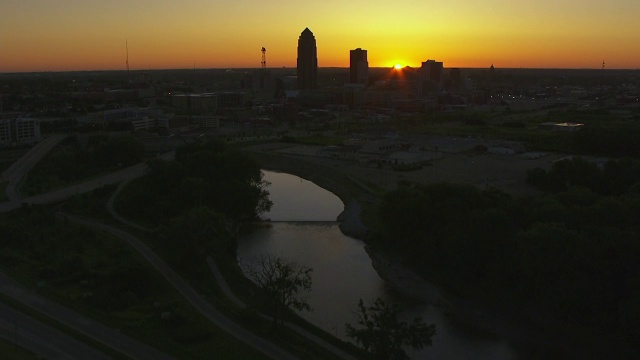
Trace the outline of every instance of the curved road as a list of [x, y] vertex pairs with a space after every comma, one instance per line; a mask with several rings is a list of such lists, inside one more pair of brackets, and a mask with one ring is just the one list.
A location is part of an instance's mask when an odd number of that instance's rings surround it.
[[[285, 321], [286, 326], [328, 351], [341, 358], [349, 360], [356, 360], [353, 356], [349, 354], [330, 343], [301, 327]], [[227, 298], [240, 308], [246, 308], [246, 304], [235, 295], [228, 285], [221, 272], [212, 258], [208, 255], [206, 262], [218, 285]], [[114, 203], [115, 199], [127, 182], [122, 182], [107, 202], [107, 209], [114, 218], [120, 222], [142, 231], [153, 231], [153, 229], [144, 227], [130, 221], [118, 214], [114, 207]], [[260, 314], [263, 318], [268, 318], [267, 316]]]
[[[139, 240], [131, 235], [119, 229], [93, 221], [65, 214], [72, 221], [103, 230], [121, 238], [128, 242], [146, 258], [191, 304], [212, 322], [227, 332], [274, 359], [295, 359], [295, 356], [281, 349], [274, 344], [253, 334], [219, 313], [213, 306], [204, 299], [154, 253]], [[77, 194], [88, 192], [107, 184], [114, 184], [133, 179], [143, 175], [147, 169], [147, 165], [142, 163], [71, 186], [43, 194], [21, 199], [17, 191], [17, 185], [24, 175], [49, 151], [67, 135], [54, 135], [44, 140], [32, 149], [3, 173], [3, 178], [9, 181], [6, 191], [9, 201], [0, 204], [0, 212], [6, 212], [17, 208], [24, 204], [46, 204], [63, 200]], [[352, 357], [318, 338], [308, 333], [304, 329], [296, 327], [296, 330], [335, 354], [345, 358]], [[173, 157], [173, 153], [166, 153], [162, 157], [166, 159]], [[112, 209], [113, 204], [110, 200], [109, 209], [114, 213]], [[229, 291], [228, 296], [233, 296]]]
[[203, 315], [210, 321], [224, 331], [244, 342], [257, 350], [274, 359], [285, 360], [289, 360], [298, 359], [294, 355], [280, 348], [274, 344], [250, 332], [225, 316], [221, 313], [191, 287], [160, 258], [140, 240], [128, 233], [117, 228], [94, 221], [66, 214], [64, 214], [70, 221], [107, 232], [124, 240], [137, 250], [173, 287]]
[[21, 201], [17, 188], [20, 181], [28, 171], [32, 168], [54, 147], [68, 135], [57, 134], [46, 138], [32, 148], [24, 155], [16, 161], [6, 170], [2, 174], [2, 179], [8, 182], [5, 190], [8, 201], [4, 204], [0, 204], [10, 208], [20, 207]]
[[[31, 157], [25, 160], [29, 153], [15, 163], [26, 161], [22, 166], [17, 166], [13, 169], [8, 169], [2, 176], [10, 181], [7, 187], [7, 195], [11, 200], [0, 203], [0, 212], [7, 212], [18, 208], [23, 204], [48, 204], [66, 199], [80, 193], [85, 193], [101, 187], [107, 184], [114, 184], [133, 179], [141, 176], [147, 171], [147, 167], [146, 163], [141, 163], [107, 174], [70, 186], [42, 194], [21, 199], [17, 193], [16, 188], [17, 184], [24, 175], [33, 165], [29, 166], [26, 164], [35, 158]], [[161, 158], [166, 159], [170, 159], [174, 156], [173, 152], [162, 154]]]

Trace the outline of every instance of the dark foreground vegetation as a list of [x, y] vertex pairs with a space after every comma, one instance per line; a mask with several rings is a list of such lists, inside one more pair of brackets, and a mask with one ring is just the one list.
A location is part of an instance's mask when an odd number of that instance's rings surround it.
[[[127, 244], [106, 234], [72, 224], [56, 211], [66, 212], [100, 219], [103, 223], [114, 223], [104, 208], [116, 187], [110, 185], [86, 194], [73, 197], [60, 206], [27, 206], [0, 217], [4, 250], [0, 253], [0, 269], [43, 294], [179, 358], [218, 358], [222, 359], [263, 358], [257, 351], [233, 338], [204, 319], [156, 273], [154, 269]], [[151, 160], [148, 174], [124, 186], [116, 202], [120, 213], [148, 227], [148, 231], [130, 228], [131, 232], [144, 241], [175, 270], [229, 318], [290, 352], [309, 359], [329, 359], [335, 357], [291, 330], [262, 319], [255, 311], [265, 311], [263, 299], [255, 298], [256, 289], [242, 274], [235, 258], [236, 238], [243, 222], [254, 220], [257, 214], [270, 207], [259, 166], [240, 151], [218, 142], [192, 143], [176, 150], [175, 161]], [[250, 306], [246, 309], [234, 305], [217, 289], [205, 260], [208, 255], [213, 257], [234, 290]], [[332, 337], [311, 327], [288, 311], [284, 315], [288, 321], [294, 321], [330, 341]]]
[[[401, 254], [406, 261], [428, 279], [432, 279], [458, 294], [477, 297], [499, 304], [527, 304], [524, 308], [533, 309], [588, 333], [597, 334], [630, 345], [640, 343], [640, 192], [640, 164], [633, 160], [610, 161], [602, 168], [580, 159], [557, 162], [548, 173], [539, 169], [529, 172], [529, 180], [548, 193], [534, 198], [515, 199], [497, 190], [481, 191], [471, 186], [448, 184], [423, 185], [404, 183], [395, 191], [386, 194], [379, 210], [380, 234], [377, 245]], [[637, 346], [630, 352], [637, 355]]]
[[[309, 359], [327, 359], [335, 356], [316, 346], [311, 346], [308, 340], [287, 328], [259, 316], [258, 312], [272, 315], [274, 299], [265, 298], [274, 294], [261, 293], [259, 288], [245, 278], [236, 260], [236, 238], [243, 229], [243, 225], [254, 221], [259, 213], [269, 209], [271, 205], [259, 165], [240, 150], [222, 142], [213, 140], [202, 143], [193, 143], [179, 147], [176, 151], [175, 159], [168, 161], [155, 159], [150, 161], [148, 173], [126, 185], [116, 199], [115, 205], [117, 212], [150, 230], [140, 234], [151, 247], [196, 289], [205, 295], [219, 307], [226, 310], [229, 317], [261, 336], [296, 354]], [[209, 256], [214, 259], [235, 294], [247, 304], [247, 308], [239, 308], [231, 304], [219, 290], [212, 287], [210, 270], [205, 260]], [[336, 341], [330, 336], [309, 326], [291, 311], [292, 304], [283, 301], [286, 309], [278, 307], [277, 319], [295, 322], [329, 341]]]
[[228, 221], [252, 220], [257, 214], [271, 208], [267, 192], [263, 189], [262, 174], [257, 163], [238, 150], [219, 141], [209, 141], [205, 143], [194, 143], [179, 147], [176, 151], [175, 159], [171, 161], [156, 159], [149, 162], [149, 172], [125, 188], [116, 205], [119, 212], [127, 217], [155, 225], [169, 225], [174, 217], [188, 213], [191, 208], [202, 206], [225, 216]]
[[70, 135], [48, 154], [28, 175], [21, 185], [21, 194], [28, 196], [43, 193], [58, 188], [70, 185], [94, 176], [112, 171], [138, 163], [142, 160], [143, 152], [143, 145], [131, 135], [110, 136], [103, 134], [95, 134], [86, 136]]
[[259, 165], [238, 150], [216, 140], [204, 143], [194, 143], [177, 148], [174, 160], [153, 159], [149, 163], [148, 173], [128, 184], [116, 199], [115, 205], [117, 212], [125, 217], [155, 230], [149, 236], [171, 264], [188, 273], [190, 278], [199, 279], [207, 278], [206, 256], [212, 254], [235, 260], [235, 238], [243, 221], [253, 220], [259, 212], [269, 209], [268, 193], [263, 189], [262, 176]]
[[3, 250], [0, 254], [0, 269], [39, 293], [129, 335], [179, 358], [194, 358], [212, 357], [233, 359], [247, 356], [260, 358], [260, 354], [242, 344], [204, 320], [162, 279], [150, 265], [127, 244], [104, 233], [77, 226], [55, 214], [55, 209], [33, 206], [23, 208], [0, 217], [0, 227], [2, 231]]

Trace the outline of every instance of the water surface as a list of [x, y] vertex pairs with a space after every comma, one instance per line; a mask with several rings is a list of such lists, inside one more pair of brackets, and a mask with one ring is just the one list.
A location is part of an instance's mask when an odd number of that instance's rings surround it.
[[272, 210], [263, 217], [272, 219], [273, 227], [258, 230], [239, 240], [238, 253], [239, 264], [243, 265], [264, 254], [271, 254], [313, 268], [312, 289], [308, 296], [308, 301], [314, 311], [299, 314], [317, 326], [343, 339], [345, 323], [355, 323], [356, 319], [354, 312], [359, 299], [369, 302], [379, 297], [389, 301], [399, 302], [408, 308], [407, 317], [422, 316], [425, 321], [436, 324], [436, 334], [433, 345], [411, 355], [415, 359], [485, 359], [497, 360], [516, 359], [514, 352], [505, 340], [492, 338], [459, 328], [436, 307], [426, 304], [415, 304], [395, 293], [378, 275], [374, 269], [361, 241], [342, 234], [335, 220], [344, 207], [339, 198], [311, 182], [289, 174], [265, 172], [265, 179], [271, 182], [270, 197], [274, 204]]

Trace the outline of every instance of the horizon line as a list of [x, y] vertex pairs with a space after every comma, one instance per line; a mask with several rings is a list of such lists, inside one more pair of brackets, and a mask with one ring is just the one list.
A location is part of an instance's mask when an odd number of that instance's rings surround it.
[[[257, 67], [221, 67], [199, 68], [158, 68], [136, 69], [102, 69], [80, 70], [44, 70], [22, 71], [0, 71], [0, 75], [13, 74], [28, 74], [51, 73], [91, 72], [137, 72], [160, 71], [172, 71], [181, 70], [185, 71], [204, 70], [263, 70], [295, 69], [298, 67], [269, 67], [265, 68]], [[620, 71], [633, 71], [640, 70], [640, 67], [632, 68], [616, 68], [586, 67], [494, 67], [495, 71], [502, 70], [598, 70], [603, 71], [607, 70]], [[444, 69], [450, 69], [489, 70], [491, 67], [444, 67]], [[349, 69], [349, 66], [326, 66], [324, 67], [318, 67], [318, 69]], [[393, 69], [393, 67], [369, 67], [369, 69]], [[409, 68], [418, 69], [421, 67], [413, 67], [407, 65], [401, 69]]]

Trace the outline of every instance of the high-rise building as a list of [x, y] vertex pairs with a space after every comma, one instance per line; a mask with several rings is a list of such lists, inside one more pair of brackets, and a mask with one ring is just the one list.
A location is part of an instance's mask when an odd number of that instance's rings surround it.
[[362, 50], [360, 47], [354, 50], [350, 50], [350, 83], [355, 83], [366, 84], [368, 80], [368, 71], [367, 50]]
[[444, 73], [443, 62], [439, 62], [434, 60], [427, 60], [426, 62], [422, 62], [422, 66], [418, 71], [419, 76], [418, 91], [419, 96], [429, 93], [434, 93], [442, 90], [444, 83]]
[[315, 89], [317, 86], [317, 69], [318, 69], [316, 41], [312, 32], [307, 27], [301, 34], [298, 41], [297, 73], [298, 89], [302, 90], [309, 89]]
[[443, 62], [438, 62], [434, 60], [427, 60], [426, 62], [422, 62], [422, 66], [420, 70], [422, 74], [422, 81], [432, 81], [436, 83], [440, 83], [443, 77]]

